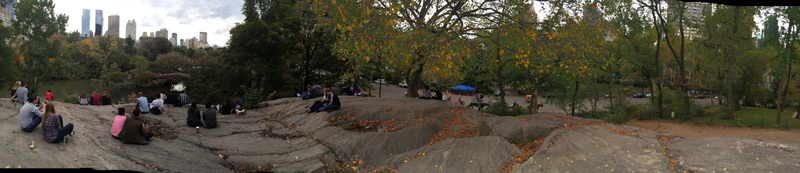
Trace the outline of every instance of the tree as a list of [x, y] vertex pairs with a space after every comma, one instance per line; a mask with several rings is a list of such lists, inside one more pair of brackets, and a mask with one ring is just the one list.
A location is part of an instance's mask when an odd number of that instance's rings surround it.
[[[486, 25], [489, 21], [508, 16], [499, 12], [499, 8], [513, 3], [494, 1], [442, 1], [420, 0], [397, 0], [375, 1], [342, 0], [338, 2], [331, 1], [328, 12], [336, 22], [338, 29], [347, 31], [340, 34], [340, 47], [356, 47], [357, 49], [351, 52], [366, 51], [373, 52], [378, 55], [387, 55], [384, 57], [366, 56], [351, 56], [351, 54], [342, 54], [342, 57], [354, 59], [363, 59], [367, 61], [371, 58], [384, 58], [393, 63], [402, 63], [405, 79], [408, 83], [407, 96], [413, 98], [417, 97], [421, 76], [424, 71], [437, 71], [445, 67], [451, 70], [458, 58], [465, 57], [470, 51], [455, 52], [450, 48], [460, 38], [481, 33], [486, 33], [491, 27]], [[373, 30], [365, 30], [374, 26], [380, 26], [387, 29]], [[376, 47], [369, 48], [375, 42], [381, 42]], [[385, 32], [386, 30], [396, 30], [402, 32]], [[349, 39], [354, 37], [360, 39]]]
[[[18, 59], [15, 59], [17, 56], [10, 44], [13, 40], [13, 34], [14, 32], [12, 27], [7, 27], [4, 25], [0, 24], [0, 61], [5, 63], [0, 63], [0, 75], [0, 82], [7, 84], [14, 82], [15, 80], [19, 80], [19, 72], [17, 67]], [[7, 1], [0, 1], [0, 6], [3, 7], [6, 5]], [[6, 22], [1, 20], [0, 20], [0, 23]], [[1, 85], [4, 87], [7, 85]]]
[[33, 80], [29, 88], [35, 91], [41, 78], [42, 81], [50, 80], [53, 76], [45, 73], [54, 69], [55, 58], [58, 57], [59, 47], [56, 41], [60, 38], [54, 37], [59, 33], [64, 33], [67, 21], [68, 21], [68, 16], [61, 14], [56, 15], [53, 10], [55, 6], [51, 0], [21, 0], [16, 4], [14, 13], [17, 19], [12, 22], [12, 26], [14, 27], [17, 34], [24, 38], [20, 46], [20, 52], [22, 56], [21, 64], [22, 62], [23, 79], [29, 80]]
[[139, 54], [142, 55], [151, 61], [155, 61], [156, 57], [159, 55], [169, 53], [172, 49], [172, 44], [165, 38], [157, 37], [153, 38], [147, 37], [141, 37], [137, 45], [138, 46]]
[[181, 54], [175, 52], [171, 52], [171, 53], [160, 55], [157, 58], [153, 63], [154, 67], [154, 72], [163, 73], [169, 73], [182, 72], [188, 70], [192, 65], [192, 60], [187, 57]]
[[788, 28], [783, 29], [783, 42], [785, 46], [776, 59], [774, 60], [779, 62], [780, 65], [775, 69], [779, 77], [777, 78], [778, 82], [777, 99], [776, 97], [777, 112], [775, 125], [780, 125], [781, 112], [783, 111], [786, 100], [787, 97], [790, 83], [791, 83], [793, 74], [792, 69], [793, 64], [797, 59], [796, 47], [795, 42], [800, 34], [798, 34], [798, 26], [800, 26], [800, 7], [791, 6], [789, 7], [784, 7], [776, 9], [779, 14], [788, 21]]

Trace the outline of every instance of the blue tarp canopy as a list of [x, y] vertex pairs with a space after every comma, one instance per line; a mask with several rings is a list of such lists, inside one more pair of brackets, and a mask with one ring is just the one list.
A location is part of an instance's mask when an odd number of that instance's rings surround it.
[[476, 92], [476, 89], [472, 87], [464, 85], [457, 85], [459, 86], [451, 87], [450, 90], [460, 92]]

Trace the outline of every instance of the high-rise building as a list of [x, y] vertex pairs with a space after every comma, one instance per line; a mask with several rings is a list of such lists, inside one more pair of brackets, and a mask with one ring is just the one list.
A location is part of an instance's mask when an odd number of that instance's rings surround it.
[[156, 37], [160, 37], [162, 38], [169, 39], [169, 34], [167, 29], [166, 28], [162, 28], [162, 29], [156, 32]]
[[95, 33], [96, 36], [102, 36], [103, 22], [103, 10], [101, 10], [97, 9], [96, 11]]
[[172, 46], [178, 46], [177, 41], [178, 41], [177, 37], [177, 33], [172, 33], [172, 37], [168, 40], [174, 45]]
[[116, 37], [118, 38], [120, 34], [119, 29], [119, 16], [117, 15], [111, 15], [109, 16], [108, 17], [108, 29], [106, 34], [110, 37]]
[[673, 1], [669, 1], [669, 13], [668, 17], [672, 24], [672, 25], [677, 26], [680, 19], [676, 18], [680, 11], [680, 3], [685, 3], [683, 7], [683, 18], [684, 22], [683, 26], [684, 34], [687, 38], [692, 39], [702, 36], [699, 29], [705, 25], [704, 16], [710, 15], [711, 10], [711, 6], [709, 3], [699, 2], [691, 2]]
[[89, 35], [90, 27], [90, 9], [83, 9], [82, 22], [81, 28], [82, 26], [81, 35], [83, 37], [87, 37], [91, 35]]
[[199, 32], [199, 42], [201, 43], [205, 43], [206, 45], [208, 44], [207, 41], [207, 33], [205, 32]]
[[179, 46], [185, 46], [185, 43], [184, 39], [180, 39], [180, 43]]
[[13, 12], [15, 7], [12, 5], [16, 3], [16, 0], [0, 0], [1, 1], [3, 1], [7, 3], [6, 6], [2, 7], [0, 7], [0, 20], [2, 20], [2, 25], [7, 26], [11, 26], [12, 22], [15, 18], [15, 16]]
[[142, 37], [148, 37], [148, 32], [143, 32], [141, 36]]
[[191, 49], [198, 48], [199, 48], [199, 44], [200, 46], [198, 39], [195, 37], [192, 38], [187, 40], [186, 41], [186, 47]]
[[129, 37], [135, 41], [137, 40], [136, 33], [136, 24], [135, 20], [128, 20], [128, 21], [126, 25], [126, 37]]
[[155, 37], [155, 36], [154, 32], [150, 32], [149, 35], [149, 37]]

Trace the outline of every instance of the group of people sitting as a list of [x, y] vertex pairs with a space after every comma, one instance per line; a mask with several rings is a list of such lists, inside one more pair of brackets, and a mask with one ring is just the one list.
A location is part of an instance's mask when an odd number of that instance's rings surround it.
[[324, 91], [325, 88], [315, 83], [316, 84], [311, 85], [307, 85], [307, 90], [300, 94], [297, 96], [304, 100], [323, 96], [325, 94]]
[[[421, 99], [427, 99], [442, 100], [443, 96], [442, 92], [437, 88], [432, 88], [428, 85], [425, 85], [423, 88], [423, 92], [422, 96], [418, 97]], [[432, 95], [432, 93], [434, 94], [436, 95]]]
[[330, 89], [326, 88], [325, 93], [320, 100], [315, 101], [311, 107], [305, 112], [320, 112], [325, 111], [329, 113], [333, 111], [334, 110], [338, 110], [341, 106], [338, 96], [335, 95]]
[[148, 99], [144, 96], [142, 92], [139, 92], [138, 95], [139, 97], [136, 102], [137, 102], [137, 108], [140, 112], [142, 114], [153, 113], [151, 114], [158, 115], [164, 114], [167, 112], [164, 108], [164, 100], [167, 96], [163, 93], [161, 93], [155, 97], [157, 98], [151, 102], [153, 103], [148, 103]]
[[110, 131], [112, 136], [113, 137], [120, 140], [126, 144], [135, 144], [144, 145], [148, 144], [148, 140], [153, 137], [153, 133], [149, 132], [146, 132], [144, 123], [138, 118], [141, 112], [137, 105], [137, 109], [134, 109], [131, 116], [126, 116], [125, 108], [118, 108], [117, 114], [114, 120]]
[[111, 105], [111, 100], [110, 95], [107, 91], [102, 93], [102, 96], [97, 89], [96, 89], [90, 97], [87, 92], [84, 91], [80, 96], [79, 99], [79, 104], [82, 105], [98, 105], [96, 106], [103, 105]]
[[54, 103], [46, 103], [41, 106], [37, 106], [33, 103], [39, 103], [39, 98], [36, 94], [32, 94], [23, 101], [22, 100], [23, 105], [19, 112], [19, 120], [20, 126], [23, 132], [32, 132], [42, 123], [43, 135], [43, 139], [49, 143], [57, 143], [64, 142], [67, 135], [72, 136], [74, 135], [73, 129], [74, 125], [71, 123], [64, 125], [62, 116], [56, 113]]

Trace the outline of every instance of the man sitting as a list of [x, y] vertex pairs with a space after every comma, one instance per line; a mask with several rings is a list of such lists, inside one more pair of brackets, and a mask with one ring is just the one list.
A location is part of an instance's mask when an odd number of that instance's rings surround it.
[[148, 140], [153, 137], [153, 133], [145, 131], [144, 125], [139, 118], [140, 112], [138, 109], [133, 111], [133, 116], [127, 117], [121, 130], [118, 135], [121, 141], [126, 144], [136, 144], [143, 145], [148, 144]]
[[33, 103], [38, 102], [39, 97], [35, 94], [33, 94], [27, 98], [27, 102], [22, 107], [19, 112], [19, 122], [23, 132], [32, 132], [42, 122], [42, 118], [43, 114], [41, 110], [40, 111], [41, 107], [37, 108]]
[[341, 105], [338, 96], [334, 95], [330, 89], [325, 89], [325, 94], [321, 100], [315, 101], [315, 103], [311, 106], [307, 112], [318, 112], [325, 111], [330, 112], [334, 110], [339, 110], [339, 109]]
[[164, 109], [164, 101], [161, 97], [157, 97], [157, 99], [153, 100], [151, 104], [150, 105], [150, 112], [155, 115], [159, 115], [166, 112]]

